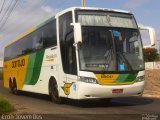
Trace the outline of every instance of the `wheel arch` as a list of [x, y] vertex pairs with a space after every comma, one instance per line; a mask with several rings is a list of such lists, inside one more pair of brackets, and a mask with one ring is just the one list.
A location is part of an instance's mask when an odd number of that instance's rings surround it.
[[54, 83], [57, 84], [58, 86], [56, 78], [53, 76], [51, 76], [48, 83], [48, 94], [51, 94], [49, 92], [49, 88], [52, 82], [56, 82]]
[[10, 76], [9, 78], [9, 87], [11, 88], [13, 84], [12, 78]]

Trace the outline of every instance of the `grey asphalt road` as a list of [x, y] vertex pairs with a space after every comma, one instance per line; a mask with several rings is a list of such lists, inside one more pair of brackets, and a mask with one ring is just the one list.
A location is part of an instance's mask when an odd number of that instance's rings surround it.
[[[140, 97], [114, 98], [111, 102], [107, 102], [96, 100], [77, 101], [73, 100], [66, 100], [65, 104], [60, 104], [60, 105], [52, 103], [49, 98], [48, 96], [44, 95], [25, 92], [22, 92], [22, 94], [17, 96], [10, 93], [9, 90], [4, 88], [2, 83], [4, 82], [0, 81], [0, 94], [1, 94], [6, 97], [9, 101], [13, 103], [16, 107], [18, 109], [16, 113], [24, 114], [28, 115], [29, 114], [38, 114], [40, 118], [39, 119], [48, 120], [46, 119], [54, 120], [52, 119], [59, 120], [63, 120], [61, 119], [70, 120], [104, 120], [102, 119], [109, 120], [137, 120], [141, 120], [144, 118], [157, 118], [154, 120], [160, 120], [160, 99], [156, 98]], [[37, 116], [35, 119], [38, 118]]]

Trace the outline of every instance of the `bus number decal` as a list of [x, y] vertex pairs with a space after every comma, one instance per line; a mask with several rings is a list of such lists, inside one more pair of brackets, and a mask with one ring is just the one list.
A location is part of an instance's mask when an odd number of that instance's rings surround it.
[[101, 74], [101, 78], [113, 78], [113, 75], [111, 75]]

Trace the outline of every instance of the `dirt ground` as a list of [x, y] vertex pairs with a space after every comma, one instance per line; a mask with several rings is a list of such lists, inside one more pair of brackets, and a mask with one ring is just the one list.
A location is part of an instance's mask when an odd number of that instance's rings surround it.
[[145, 81], [146, 81], [145, 85], [144, 96], [145, 96], [160, 97], [160, 70], [146, 70], [145, 73]]

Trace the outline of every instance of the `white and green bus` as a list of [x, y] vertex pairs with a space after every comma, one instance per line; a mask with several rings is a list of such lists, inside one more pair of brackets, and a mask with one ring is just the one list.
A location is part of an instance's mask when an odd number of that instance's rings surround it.
[[42, 24], [31, 29], [17, 38], [16, 40], [5, 47], [4, 60], [4, 85], [6, 88], [10, 88], [13, 93], [16, 94], [20, 91], [25, 91], [50, 95], [52, 99], [55, 103], [61, 103], [62, 98], [79, 99], [97, 99], [121, 97], [136, 95], [142, 95], [144, 87], [144, 67], [143, 48], [139, 29], [132, 13], [126, 11], [120, 10], [101, 8], [92, 8], [74, 7], [65, 10], [59, 13], [54, 17]]

